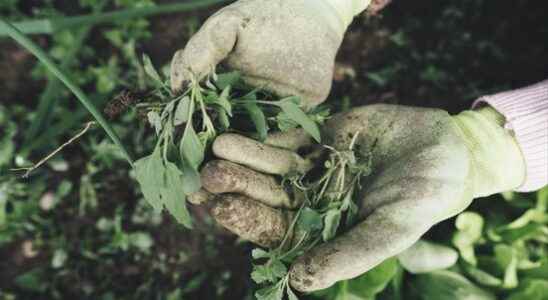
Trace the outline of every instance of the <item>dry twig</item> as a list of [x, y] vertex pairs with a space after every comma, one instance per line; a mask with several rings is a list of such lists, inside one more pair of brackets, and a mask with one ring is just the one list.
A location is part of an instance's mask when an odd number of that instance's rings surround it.
[[50, 159], [61, 151], [66, 147], [71, 144], [85, 134], [92, 126], [96, 124], [96, 122], [92, 121], [86, 123], [84, 127], [81, 131], [66, 142], [35, 164], [31, 167], [20, 168], [10, 169], [12, 171], [27, 171], [22, 176], [23, 179], [29, 177], [30, 173], [38, 168], [45, 163]]

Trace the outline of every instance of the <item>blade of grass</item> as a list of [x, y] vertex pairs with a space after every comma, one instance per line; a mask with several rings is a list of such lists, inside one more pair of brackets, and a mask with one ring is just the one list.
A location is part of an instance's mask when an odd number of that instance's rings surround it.
[[126, 158], [130, 165], [133, 166], [133, 160], [121, 142], [117, 135], [102, 115], [84, 93], [51, 59], [43, 50], [11, 24], [0, 18], [0, 26], [3, 26], [7, 31], [8, 35], [39, 59], [48, 69], [53, 74], [68, 87], [71, 92], [75, 95], [82, 104], [92, 115], [101, 126], [105, 130], [107, 134], [120, 150]]
[[[61, 82], [53, 76], [48, 76], [48, 82], [44, 91], [40, 96], [39, 103], [36, 116], [28, 130], [25, 132], [24, 145], [30, 144], [41, 131], [43, 135], [43, 128], [47, 128], [48, 124], [50, 121], [52, 113], [58, 99], [59, 92], [62, 87]], [[65, 70], [72, 65], [89, 34], [92, 28], [91, 26], [85, 26], [78, 32], [76, 40], [65, 57], [60, 66], [61, 70]], [[94, 11], [94, 14], [98, 14], [105, 7], [109, 0], [102, 0]]]
[[[102, 23], [110, 23], [130, 19], [138, 18], [160, 14], [194, 10], [210, 6], [216, 4], [227, 3], [231, 0], [193, 0], [181, 3], [177, 3], [138, 8], [127, 9], [99, 14], [94, 14], [52, 19], [33, 20], [18, 22], [13, 24], [17, 29], [26, 34], [51, 34], [57, 31], [70, 28], [74, 28], [85, 25], [90, 26]], [[4, 24], [0, 24], [0, 36], [9, 35], [9, 30]]]

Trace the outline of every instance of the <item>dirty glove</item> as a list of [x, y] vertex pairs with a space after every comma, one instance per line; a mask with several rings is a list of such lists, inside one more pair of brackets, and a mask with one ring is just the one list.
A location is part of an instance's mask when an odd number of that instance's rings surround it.
[[303, 174], [313, 167], [311, 160], [303, 158], [294, 151], [298, 149], [312, 144], [312, 138], [300, 128], [287, 133], [278, 133], [272, 134], [262, 143], [237, 134], [223, 134], [216, 139], [212, 147], [215, 155], [224, 160], [214, 160], [204, 166], [201, 173], [202, 190], [190, 196], [189, 201], [194, 204], [200, 204], [210, 201], [212, 215], [218, 223], [243, 238], [264, 247], [271, 248], [279, 245], [286, 233], [294, 216], [291, 210], [297, 207], [299, 203], [290, 197], [273, 175], [281, 175], [298, 173]]
[[353, 17], [367, 7], [369, 0], [240, 0], [222, 9], [208, 19], [199, 31], [190, 39], [185, 48], [176, 52], [171, 63], [171, 85], [173, 90], [177, 91], [183, 88], [193, 74], [200, 79], [213, 72], [218, 63], [225, 61], [229, 68], [241, 72], [244, 80], [249, 84], [269, 90], [281, 96], [300, 96], [310, 107], [324, 101], [330, 91], [335, 58], [345, 32]]
[[[353, 200], [360, 205], [361, 223], [333, 240], [314, 248], [296, 261], [290, 271], [290, 285], [299, 291], [308, 292], [326, 288], [338, 281], [353, 278], [369, 270], [388, 258], [398, 254], [407, 249], [435, 224], [461, 212], [476, 198], [514, 189], [522, 184], [525, 178], [524, 160], [514, 137], [503, 128], [504, 118], [489, 106], [476, 111], [466, 111], [454, 117], [441, 110], [389, 105], [372, 105], [357, 108], [334, 117], [323, 128], [323, 141], [339, 150], [348, 149], [352, 137], [359, 132], [355, 148], [358, 156], [371, 153], [373, 173], [363, 180], [359, 199]], [[205, 167], [202, 178], [204, 186], [211, 193], [225, 193], [228, 189], [231, 195], [221, 195], [213, 208], [214, 216], [222, 224], [240, 236], [256, 242], [258, 236], [270, 241], [281, 237], [272, 234], [280, 229], [286, 229], [289, 215], [271, 207], [292, 207], [291, 202], [269, 174], [282, 174], [296, 169], [307, 170], [310, 163], [290, 151], [256, 143], [238, 135], [226, 135], [219, 138], [214, 145], [215, 155], [227, 160]], [[275, 219], [272, 231], [261, 226]], [[292, 151], [302, 143], [293, 143]], [[214, 188], [222, 185], [229, 188]], [[245, 213], [248, 208], [254, 213]], [[263, 232], [256, 231], [259, 226]]]

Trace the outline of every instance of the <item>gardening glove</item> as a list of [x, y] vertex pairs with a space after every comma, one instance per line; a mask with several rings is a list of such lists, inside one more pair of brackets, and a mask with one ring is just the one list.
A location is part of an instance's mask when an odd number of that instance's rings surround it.
[[202, 168], [201, 173], [202, 190], [189, 196], [189, 201], [194, 204], [202, 204], [207, 202], [211, 207], [211, 214], [219, 224], [243, 238], [264, 247], [271, 248], [279, 245], [287, 232], [294, 215], [291, 209], [295, 208], [300, 204], [298, 200], [291, 198], [287, 192], [273, 175], [304, 174], [314, 166], [313, 161], [314, 156], [303, 158], [295, 152], [299, 149], [313, 144], [312, 138], [300, 128], [286, 133], [277, 133], [269, 135], [263, 143], [254, 140], [237, 134], [223, 134], [214, 141], [212, 148], [214, 154], [221, 159], [209, 162]]
[[300, 96], [309, 107], [314, 106], [324, 101], [330, 91], [336, 53], [339, 48], [345, 32], [353, 17], [364, 10], [369, 4], [370, 0], [240, 0], [222, 9], [208, 19], [199, 31], [190, 39], [185, 48], [176, 52], [171, 63], [171, 86], [174, 91], [181, 91], [193, 75], [201, 79], [214, 72], [216, 65], [224, 61], [230, 69], [238, 71], [243, 74], [243, 80], [251, 85], [263, 88], [281, 96]]
[[[298, 259], [290, 269], [290, 285], [299, 291], [308, 292], [326, 288], [339, 281], [353, 278], [369, 270], [385, 260], [406, 250], [434, 225], [461, 212], [476, 198], [514, 189], [525, 181], [524, 159], [514, 138], [503, 126], [504, 118], [492, 108], [486, 107], [476, 111], [466, 111], [454, 117], [441, 110], [389, 105], [371, 105], [357, 108], [335, 116], [323, 128], [323, 142], [339, 150], [348, 149], [353, 137], [358, 133], [355, 147], [356, 155], [371, 155], [373, 173], [362, 181], [358, 199], [354, 199], [360, 206], [359, 216], [362, 222], [329, 242], [317, 246]], [[267, 233], [263, 237], [280, 239], [283, 233], [274, 234], [261, 226], [276, 218], [276, 230], [287, 229], [288, 214], [266, 205], [291, 208], [292, 204], [279, 186], [267, 193], [273, 199], [259, 199], [254, 191], [267, 192], [275, 183], [274, 178], [263, 173], [280, 174], [310, 168], [309, 163], [292, 152], [256, 142], [237, 135], [220, 136], [214, 144], [214, 152], [218, 157], [233, 162], [221, 162], [229, 168], [212, 165], [205, 168], [202, 177], [204, 186], [210, 193], [219, 193], [214, 187], [222, 185], [215, 179], [222, 178], [235, 188], [227, 195], [216, 196], [220, 201], [213, 205], [213, 215], [222, 224], [237, 234], [248, 239], [262, 235], [255, 230], [259, 227]], [[256, 180], [258, 174], [269, 184]], [[253, 207], [253, 213], [246, 213], [246, 209]], [[271, 241], [269, 246], [277, 244]], [[254, 231], [255, 236], [248, 235]]]

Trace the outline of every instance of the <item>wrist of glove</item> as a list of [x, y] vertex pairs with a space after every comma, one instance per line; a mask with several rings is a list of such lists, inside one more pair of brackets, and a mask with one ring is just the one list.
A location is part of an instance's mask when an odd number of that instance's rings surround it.
[[352, 21], [355, 16], [365, 11], [370, 4], [372, 0], [319, 0], [318, 3], [323, 1], [330, 5], [334, 10], [337, 14], [342, 22], [343, 28], [344, 28], [343, 32], [345, 31]]
[[471, 167], [470, 178], [470, 184], [473, 191], [474, 198], [483, 197], [502, 192], [513, 190], [519, 187], [524, 182], [526, 174], [525, 161], [523, 155], [515, 138], [510, 131], [504, 128], [505, 121], [503, 116], [491, 107], [486, 107], [473, 111], [465, 111], [452, 118], [459, 129], [457, 131], [466, 145], [470, 153], [470, 163]]

